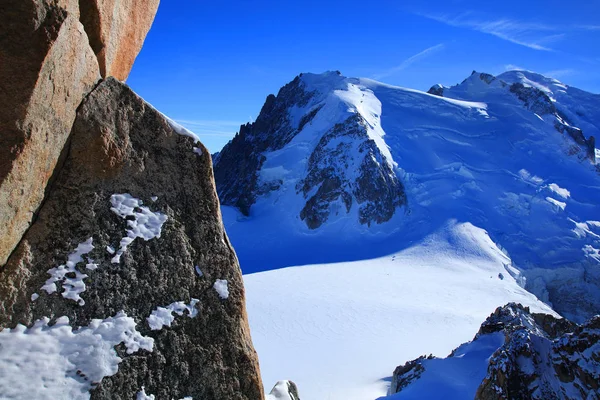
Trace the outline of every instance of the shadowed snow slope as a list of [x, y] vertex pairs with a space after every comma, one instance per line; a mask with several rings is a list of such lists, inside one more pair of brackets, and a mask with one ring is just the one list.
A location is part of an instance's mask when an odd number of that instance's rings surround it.
[[[508, 259], [491, 240], [485, 231], [468, 223], [450, 222], [412, 248], [382, 258], [342, 263], [288, 268], [246, 275], [247, 305], [254, 344], [259, 355], [263, 380], [266, 384], [282, 378], [292, 379], [297, 383], [302, 400], [366, 400], [385, 395], [390, 383], [390, 375], [396, 366], [425, 353], [445, 357], [456, 346], [473, 338], [483, 320], [499, 305], [512, 301], [530, 306], [534, 312], [556, 313], [518, 285], [507, 269]], [[485, 376], [485, 365], [481, 372]]]
[[520, 283], [563, 315], [580, 321], [600, 311], [600, 177], [592, 135], [598, 134], [600, 125], [600, 96], [587, 93], [533, 73], [513, 70], [498, 77], [476, 73], [452, 88], [438, 88], [437, 95], [387, 85], [366, 79], [346, 78], [336, 73], [303, 74], [285, 87], [277, 97], [270, 96], [255, 124], [246, 126], [215, 158], [215, 174], [226, 228], [246, 273], [297, 265], [364, 260], [391, 254], [410, 248], [454, 220], [483, 228], [511, 260], [505, 261], [522, 272]]

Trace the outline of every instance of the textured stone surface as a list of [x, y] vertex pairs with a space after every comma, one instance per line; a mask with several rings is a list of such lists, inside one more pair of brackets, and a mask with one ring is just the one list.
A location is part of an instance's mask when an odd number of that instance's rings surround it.
[[90, 39], [90, 43], [96, 55], [97, 55], [102, 77], [113, 76], [120, 80], [125, 81], [138, 54], [141, 49], [146, 36], [153, 22], [160, 0], [80, 0], [81, 18]]
[[98, 64], [89, 46], [87, 35], [77, 18], [77, 3], [72, 1], [16, 0], [5, 0], [0, 5], [2, 20], [0, 27], [0, 134], [0, 224], [3, 228], [0, 237], [0, 266], [2, 266], [22, 235], [28, 227], [44, 196], [44, 191], [66, 142], [74, 120], [76, 108], [99, 80]]
[[[223, 228], [212, 172], [212, 164], [208, 151], [187, 136], [178, 135], [163, 117], [124, 85], [111, 78], [98, 85], [78, 111], [64, 165], [59, 171], [36, 220], [0, 273], [0, 328], [13, 327], [19, 323], [27, 325], [45, 316], [54, 319], [68, 315], [72, 326], [85, 326], [94, 318], [105, 319], [122, 310], [135, 319], [140, 332], [155, 339], [153, 352], [139, 352], [132, 356], [119, 352], [124, 359], [115, 375], [104, 378], [92, 392], [93, 399], [133, 399], [142, 386], [159, 400], [191, 396], [196, 399], [260, 399], [264, 397], [256, 355], [251, 342], [245, 309], [243, 283], [237, 259]], [[130, 244], [119, 263], [113, 263], [106, 246], [118, 248], [130, 221], [121, 218], [111, 210], [111, 195], [124, 192], [144, 201], [144, 205], [167, 216], [160, 236], [146, 241], [138, 237]], [[89, 276], [83, 280], [87, 288], [81, 295], [84, 306], [57, 293], [49, 294], [40, 289], [49, 277], [48, 270], [65, 263], [69, 254], [90, 237], [95, 248], [86, 256], [99, 266], [94, 270], [85, 269], [85, 262], [75, 268]], [[193, 298], [199, 299], [196, 318], [175, 318], [172, 327], [151, 331], [146, 319], [156, 307], [180, 301], [188, 302]], [[213, 288], [216, 280], [227, 280], [229, 296], [225, 299]], [[192, 150], [195, 145], [202, 150], [201, 156]], [[36, 301], [31, 300], [33, 293], [40, 294]]]

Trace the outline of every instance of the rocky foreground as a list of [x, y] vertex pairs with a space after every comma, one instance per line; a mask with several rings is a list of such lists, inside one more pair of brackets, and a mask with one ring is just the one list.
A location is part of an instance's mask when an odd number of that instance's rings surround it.
[[135, 398], [264, 399], [257, 357], [250, 339], [240, 267], [223, 227], [213, 177], [211, 155], [192, 135], [168, 120], [119, 80], [125, 80], [154, 18], [159, 1], [13, 0], [0, 4], [0, 129], [0, 225], [0, 363], [0, 392], [3, 398], [131, 399]]

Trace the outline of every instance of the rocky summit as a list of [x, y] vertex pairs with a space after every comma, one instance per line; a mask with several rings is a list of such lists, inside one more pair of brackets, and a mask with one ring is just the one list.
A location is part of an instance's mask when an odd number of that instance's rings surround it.
[[[444, 359], [433, 357], [421, 357], [395, 369], [388, 399], [408, 399], [425, 398], [429, 395], [446, 398], [472, 398], [484, 400], [533, 399], [592, 399], [600, 397], [600, 317], [595, 317], [580, 325], [545, 314], [530, 313], [529, 308], [513, 303], [496, 310], [482, 325], [472, 342], [463, 344]], [[481, 367], [487, 365], [487, 372]]]
[[257, 357], [251, 341], [245, 307], [245, 295], [238, 260], [224, 230], [214, 182], [211, 156], [195, 136], [163, 116], [118, 79], [125, 79], [156, 13], [158, 2], [21, 0], [4, 2], [0, 7], [0, 85], [1, 126], [0, 161], [0, 266], [0, 397], [12, 399], [152, 399], [264, 399]]
[[[252, 207], [257, 200], [281, 189], [285, 181], [296, 181], [295, 186], [291, 189], [301, 197], [302, 206], [297, 215], [310, 230], [318, 228], [329, 220], [342, 217], [357, 209], [358, 221], [363, 225], [380, 224], [390, 220], [397, 210], [407, 203], [403, 187], [393, 171], [394, 165], [387, 149], [381, 146], [381, 140], [372, 140], [381, 133], [373, 123], [378, 115], [364, 115], [359, 112], [345, 113], [339, 108], [341, 104], [332, 101], [330, 91], [346, 80], [337, 71], [327, 74], [327, 81], [309, 74], [299, 76], [280, 90], [277, 96], [269, 95], [255, 123], [241, 126], [239, 133], [215, 156], [215, 177], [222, 204], [236, 207], [245, 215], [249, 215]], [[299, 180], [290, 179], [286, 171], [279, 172], [279, 166], [274, 164], [272, 170], [267, 161], [267, 155], [285, 152], [285, 148], [293, 141], [306, 140], [307, 134], [314, 143], [314, 148], [301, 148], [306, 154], [299, 154], [299, 166], [306, 171]], [[329, 125], [324, 125], [323, 118], [328, 118]], [[334, 112], [334, 116], [327, 115]]]

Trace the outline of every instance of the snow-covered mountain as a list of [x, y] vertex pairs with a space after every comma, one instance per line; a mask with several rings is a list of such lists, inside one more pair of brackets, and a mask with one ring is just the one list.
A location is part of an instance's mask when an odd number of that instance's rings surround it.
[[600, 95], [588, 93], [532, 72], [510, 71], [496, 77], [475, 72], [460, 84], [449, 88], [437, 84], [429, 93], [387, 85], [367, 79], [346, 78], [339, 73], [302, 74], [281, 89], [277, 96], [270, 95], [255, 123], [242, 126], [238, 135], [214, 158], [215, 176], [226, 228], [246, 273], [296, 265], [371, 259], [411, 248], [453, 221], [471, 224], [486, 231], [491, 239], [506, 255], [505, 275], [513, 275], [518, 282], [563, 315], [580, 321], [600, 311], [600, 176], [594, 137], [600, 133]]

